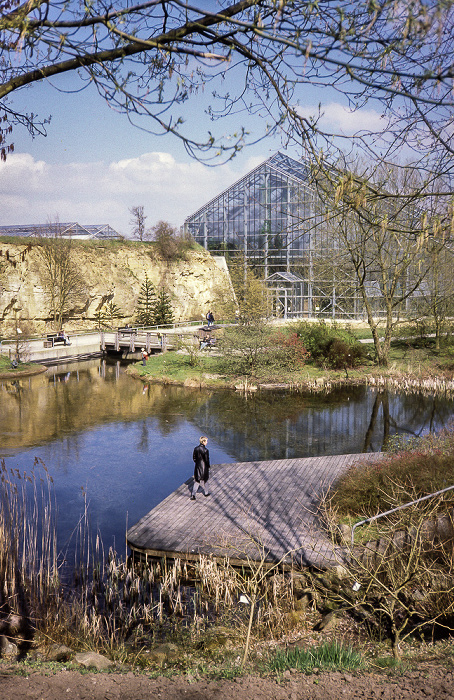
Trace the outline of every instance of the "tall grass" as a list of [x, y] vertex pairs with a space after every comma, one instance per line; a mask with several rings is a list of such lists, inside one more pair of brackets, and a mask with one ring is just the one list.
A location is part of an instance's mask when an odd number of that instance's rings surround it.
[[[227, 560], [220, 564], [203, 555], [190, 567], [178, 560], [173, 562], [138, 560], [122, 557], [112, 549], [105, 553], [100, 534], [92, 535], [87, 504], [74, 530], [71, 542], [64, 551], [57, 551], [57, 510], [52, 479], [41, 460], [35, 460], [31, 474], [22, 474], [1, 463], [0, 570], [2, 585], [0, 592], [0, 627], [24, 651], [33, 639], [41, 644], [53, 642], [66, 644], [74, 649], [92, 648], [115, 657], [125, 653], [124, 649], [138, 649], [166, 639], [198, 641], [210, 624], [224, 621], [241, 631], [246, 625], [248, 610], [238, 604], [238, 576]], [[283, 619], [277, 612], [283, 600], [289, 603], [291, 585], [275, 579], [264, 596], [255, 618], [256, 626], [266, 630], [277, 630]]]
[[267, 667], [272, 671], [278, 673], [282, 673], [288, 669], [295, 669], [301, 672], [308, 674], [316, 670], [355, 670], [363, 667], [363, 661], [361, 655], [350, 646], [345, 646], [341, 643], [335, 640], [312, 648], [279, 649], [270, 657], [267, 663]]
[[[46, 605], [49, 590], [58, 595], [58, 574], [56, 540], [55, 505], [52, 487], [52, 480], [45, 467], [39, 460], [35, 459], [31, 472], [22, 474], [17, 470], [8, 470], [4, 460], [1, 461], [0, 564], [0, 572], [2, 584], [0, 596], [0, 614], [3, 621], [15, 620], [14, 627], [24, 642], [30, 641], [32, 620], [37, 620], [44, 620], [48, 613]], [[33, 610], [32, 619], [28, 613], [31, 606]]]

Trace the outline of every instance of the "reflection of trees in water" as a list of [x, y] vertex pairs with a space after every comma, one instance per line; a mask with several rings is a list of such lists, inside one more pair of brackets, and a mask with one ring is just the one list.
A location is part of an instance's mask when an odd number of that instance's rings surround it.
[[0, 431], [4, 448], [17, 448], [40, 444], [104, 424], [123, 421], [128, 423], [148, 417], [155, 418], [154, 426], [164, 435], [171, 433], [181, 422], [190, 420], [201, 403], [205, 403], [210, 393], [157, 384], [147, 386], [123, 373], [117, 374], [115, 366], [100, 368], [99, 359], [82, 367], [68, 364], [56, 371], [21, 381], [18, 387], [1, 387]]
[[174, 431], [182, 422], [187, 421], [192, 422], [193, 417], [200, 407], [205, 405], [210, 396], [209, 392], [194, 390], [188, 390], [178, 387], [156, 385], [152, 385], [149, 389], [155, 392], [159, 388], [161, 392], [158, 400], [155, 393], [153, 401], [154, 405], [154, 418], [163, 436], [167, 435]]
[[117, 365], [110, 366], [97, 361], [61, 366], [56, 372], [0, 385], [1, 408], [0, 431], [4, 448], [18, 448], [41, 444], [64, 437], [70, 450], [79, 450], [77, 436], [86, 430], [104, 424], [139, 421], [137, 448], [142, 452], [147, 451], [152, 431], [158, 431], [162, 437], [170, 436], [184, 421], [196, 426], [201, 434], [205, 433], [236, 460], [241, 461], [380, 450], [389, 435], [400, 433], [416, 434], [441, 428], [448, 423], [452, 415], [453, 401], [419, 395], [401, 395], [369, 390], [364, 386], [340, 388], [329, 393], [311, 394], [283, 392], [258, 392], [249, 396], [229, 391], [210, 391], [155, 384], [145, 385], [123, 373]]
[[[52, 465], [52, 469], [62, 474], [69, 474], [71, 470], [70, 466], [75, 459], [79, 460], [84, 448], [85, 438], [85, 433], [72, 433], [65, 435], [61, 440], [49, 441], [47, 448], [46, 466]], [[89, 469], [89, 464], [85, 466]]]
[[137, 447], [137, 451], [145, 453], [148, 451], [148, 447], [149, 439], [148, 441], [149, 434], [148, 427], [146, 421], [147, 420], [143, 420], [140, 425], [140, 432], [139, 439]]
[[326, 454], [358, 453], [362, 451], [380, 451], [393, 433], [420, 434], [429, 430], [437, 430], [446, 425], [452, 416], [453, 401], [440, 398], [391, 394], [369, 390], [365, 386], [341, 389], [325, 394], [304, 394], [259, 392], [248, 397], [231, 393], [215, 393], [199, 412], [195, 419], [212, 438], [238, 461], [244, 461], [311, 456]]
[[412, 437], [417, 437], [428, 432], [435, 432], [447, 426], [452, 419], [453, 411], [453, 402], [438, 396], [425, 396], [421, 394], [400, 394], [392, 393], [385, 389], [376, 393], [364, 442], [363, 450], [364, 452], [382, 449], [386, 446], [391, 436], [397, 434]]
[[[401, 396], [397, 395], [391, 395], [395, 398], [399, 399], [402, 408], [409, 417], [412, 427], [407, 429], [411, 435], [419, 435], [423, 432], [430, 430], [438, 429], [442, 426], [446, 426], [452, 418], [453, 412], [453, 401], [445, 399], [439, 396], [424, 396], [421, 394], [405, 394]], [[418, 429], [414, 427], [419, 423], [421, 427]], [[397, 423], [399, 423], [399, 414], [396, 418]], [[401, 430], [405, 430], [403, 426]]]

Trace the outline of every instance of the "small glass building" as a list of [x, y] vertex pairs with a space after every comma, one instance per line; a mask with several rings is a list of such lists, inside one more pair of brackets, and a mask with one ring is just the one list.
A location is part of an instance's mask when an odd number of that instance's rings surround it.
[[306, 314], [304, 291], [305, 287], [303, 279], [297, 275], [289, 272], [276, 272], [264, 280], [267, 286], [270, 294], [273, 312], [276, 317], [281, 317], [285, 319], [289, 317], [300, 317]]

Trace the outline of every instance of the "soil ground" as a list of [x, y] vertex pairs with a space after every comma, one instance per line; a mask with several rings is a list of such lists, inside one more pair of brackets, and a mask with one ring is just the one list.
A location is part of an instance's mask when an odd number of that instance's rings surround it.
[[132, 671], [125, 673], [82, 673], [75, 671], [61, 670], [48, 675], [42, 672], [33, 672], [25, 676], [17, 676], [15, 670], [6, 666], [0, 666], [0, 698], [24, 700], [61, 700], [66, 697], [75, 700], [227, 700], [337, 700], [345, 699], [418, 700], [454, 700], [454, 670], [443, 666], [422, 664], [417, 669], [398, 674], [374, 673], [354, 674], [335, 672], [308, 676], [293, 672], [286, 672], [282, 679], [247, 676], [231, 680], [190, 680], [187, 676], [149, 678], [145, 675], [134, 675]]

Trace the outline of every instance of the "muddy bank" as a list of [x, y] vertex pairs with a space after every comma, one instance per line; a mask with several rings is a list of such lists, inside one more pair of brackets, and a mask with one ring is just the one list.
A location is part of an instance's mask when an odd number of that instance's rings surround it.
[[136, 675], [133, 671], [102, 673], [81, 673], [70, 670], [52, 670], [36, 672], [24, 667], [22, 671], [26, 675], [16, 675], [11, 667], [0, 665], [0, 699], [16, 697], [22, 700], [61, 700], [64, 696], [75, 700], [86, 698], [93, 700], [136, 700], [140, 698], [160, 698], [167, 700], [230, 700], [234, 697], [238, 700], [338, 700], [343, 697], [353, 700], [380, 698], [388, 700], [454, 700], [454, 673], [451, 669], [438, 665], [431, 666], [425, 663], [414, 669], [390, 675], [384, 672], [356, 674], [337, 672], [307, 675], [286, 671], [281, 678], [249, 676], [227, 680], [214, 680], [184, 676], [150, 678], [145, 674]]

